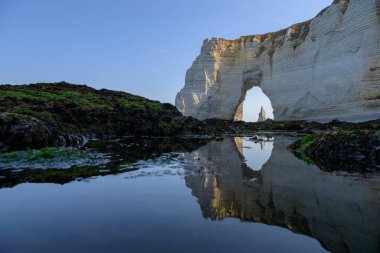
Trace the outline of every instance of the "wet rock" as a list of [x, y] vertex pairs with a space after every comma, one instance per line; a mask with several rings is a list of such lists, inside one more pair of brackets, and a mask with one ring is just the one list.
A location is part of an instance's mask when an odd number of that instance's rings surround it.
[[9, 150], [26, 149], [41, 148], [47, 146], [57, 145], [60, 141], [60, 137], [58, 135], [42, 122], [40, 120], [33, 118], [18, 118], [14, 115], [7, 113], [0, 113], [0, 147], [2, 152], [9, 151]]
[[380, 144], [380, 139], [375, 132], [361, 131], [333, 131], [335, 132], [323, 133], [309, 137], [307, 136], [289, 146], [289, 149], [297, 156], [304, 159], [309, 159], [323, 169], [329, 171], [342, 170], [356, 172], [363, 172], [379, 170], [379, 152], [378, 147]]

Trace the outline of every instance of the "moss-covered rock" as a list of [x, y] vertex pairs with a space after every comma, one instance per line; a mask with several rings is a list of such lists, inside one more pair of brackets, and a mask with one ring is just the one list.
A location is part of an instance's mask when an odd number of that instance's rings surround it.
[[168, 136], [191, 135], [208, 135], [217, 136], [225, 134], [248, 134], [259, 131], [288, 131], [308, 134], [320, 131], [347, 130], [357, 130], [380, 131], [380, 120], [372, 121], [358, 124], [335, 121], [325, 124], [302, 121], [280, 122], [271, 120], [255, 123], [237, 122], [215, 119], [200, 121], [191, 117], [184, 117], [172, 104], [165, 104], [123, 92], [103, 89], [97, 90], [84, 85], [78, 85], [61, 82], [59, 83], [44, 83], [25, 85], [0, 85], [0, 152], [5, 151], [40, 148], [54, 146], [70, 146], [83, 144], [84, 136], [96, 136], [101, 139], [119, 136]]
[[87, 135], [96, 135], [100, 137], [128, 135], [144, 135], [153, 136], [170, 134], [174, 131], [168, 131], [168, 127], [163, 128], [159, 126], [162, 118], [182, 117], [181, 113], [173, 106], [123, 92], [106, 90], [98, 90], [82, 85], [76, 85], [63, 82], [49, 84], [45, 83], [26, 85], [0, 85], [0, 147], [1, 151], [24, 149], [29, 149], [60, 145], [64, 144], [69, 145], [70, 141], [68, 137], [73, 136], [79, 137]]
[[309, 163], [314, 163], [324, 170], [331, 171], [340, 170], [362, 172], [380, 170], [380, 136], [378, 136], [378, 132], [372, 131], [341, 131], [326, 132], [316, 135], [312, 135], [304, 136], [288, 147], [289, 149], [295, 153], [295, 155]]

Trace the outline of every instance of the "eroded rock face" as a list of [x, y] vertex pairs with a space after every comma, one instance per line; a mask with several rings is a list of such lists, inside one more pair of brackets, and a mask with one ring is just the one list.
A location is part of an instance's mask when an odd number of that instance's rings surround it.
[[185, 86], [176, 96], [176, 106], [186, 116], [192, 116], [202, 120], [212, 118], [241, 120], [243, 113], [243, 103], [247, 91], [254, 86], [260, 87], [271, 100], [276, 120], [296, 120], [300, 119], [324, 121], [335, 119], [357, 121], [373, 119], [380, 117], [380, 0], [335, 0], [332, 5], [321, 12], [312, 20], [298, 24], [277, 32], [261, 35], [245, 36], [235, 40], [229, 40], [213, 38], [205, 40], [200, 54], [186, 74]]

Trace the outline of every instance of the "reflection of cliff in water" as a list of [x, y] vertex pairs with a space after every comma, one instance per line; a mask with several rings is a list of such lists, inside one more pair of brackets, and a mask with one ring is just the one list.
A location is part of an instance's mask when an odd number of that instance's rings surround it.
[[247, 167], [243, 161], [241, 140], [226, 139], [222, 142], [212, 142], [189, 155], [201, 161], [199, 164], [188, 164], [186, 168], [187, 173], [186, 182], [187, 186], [192, 189], [192, 194], [198, 198], [204, 217], [214, 220], [221, 220], [225, 218], [234, 217], [244, 221], [249, 221], [270, 224], [288, 228], [294, 232], [312, 236], [321, 242], [325, 248], [333, 252], [380, 252], [380, 175], [372, 174], [364, 176], [323, 172], [316, 167], [308, 165], [299, 160], [286, 150], [286, 142], [276, 141], [273, 147], [272, 154], [269, 160], [260, 171], [256, 172]]

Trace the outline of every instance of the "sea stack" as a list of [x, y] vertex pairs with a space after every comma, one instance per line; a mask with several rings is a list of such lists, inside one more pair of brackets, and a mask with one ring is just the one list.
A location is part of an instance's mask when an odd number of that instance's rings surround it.
[[262, 106], [261, 108], [257, 122], [262, 122], [267, 120], [266, 112]]

